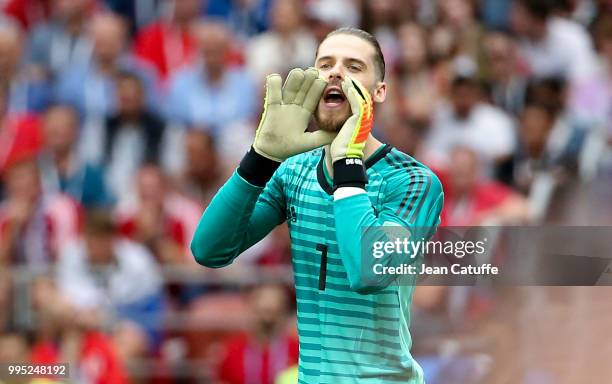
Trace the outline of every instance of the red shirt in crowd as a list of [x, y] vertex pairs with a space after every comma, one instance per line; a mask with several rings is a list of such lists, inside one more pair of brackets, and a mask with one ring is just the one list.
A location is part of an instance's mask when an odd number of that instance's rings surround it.
[[441, 226], [467, 226], [479, 224], [479, 221], [489, 212], [497, 208], [504, 203], [506, 199], [512, 195], [512, 190], [508, 187], [498, 182], [488, 181], [482, 181], [476, 183], [468, 195], [458, 199], [450, 187], [444, 186], [444, 207], [441, 216]]
[[42, 146], [43, 140], [40, 125], [40, 120], [34, 115], [21, 115], [17, 116], [11, 116], [0, 122], [0, 174], [4, 172], [10, 165], [20, 161], [32, 159], [36, 157]]
[[[172, 240], [178, 245], [185, 246], [188, 242], [186, 231], [182, 222], [176, 218], [169, 216], [164, 216], [161, 223], [163, 235]], [[121, 234], [131, 239], [136, 239], [138, 231], [137, 217], [133, 216], [128, 216], [119, 218], [119, 230]]]
[[187, 29], [180, 30], [176, 27], [166, 22], [161, 21], [150, 25], [142, 29], [135, 38], [134, 45], [134, 54], [140, 58], [154, 66], [158, 72], [161, 79], [166, 80], [175, 71], [185, 65], [193, 62], [197, 54], [197, 50], [195, 42]]
[[37, 24], [46, 21], [51, 13], [51, 0], [9, 0], [4, 3], [3, 10], [6, 14], [14, 18], [26, 31]]
[[246, 384], [250, 383], [267, 384], [274, 384], [276, 376], [289, 367], [297, 364], [299, 351], [298, 342], [295, 337], [286, 335], [267, 345], [261, 346], [247, 334], [241, 334], [226, 341], [223, 345], [223, 351], [220, 363], [217, 367], [216, 376], [223, 384]]
[[[69, 373], [71, 378], [76, 382], [85, 382], [95, 384], [120, 384], [127, 383], [126, 373], [120, 361], [114, 351], [109, 341], [105, 335], [96, 331], [91, 331], [84, 334], [78, 360], [78, 365], [69, 367]], [[34, 346], [31, 356], [32, 363], [39, 364], [56, 364], [61, 363], [59, 347], [55, 344], [51, 342], [43, 342]]]

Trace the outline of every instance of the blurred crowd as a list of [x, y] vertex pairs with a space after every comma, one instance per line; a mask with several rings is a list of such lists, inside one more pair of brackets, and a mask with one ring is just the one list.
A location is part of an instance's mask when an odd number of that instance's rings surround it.
[[[297, 361], [297, 346], [291, 324], [291, 291], [274, 280], [260, 285], [226, 284], [204, 278], [187, 281], [168, 277], [168, 270], [198, 270], [189, 250], [189, 242], [202, 211], [250, 146], [262, 108], [264, 76], [312, 65], [317, 45], [331, 30], [345, 26], [361, 27], [379, 38], [386, 60], [387, 102], [376, 107], [375, 135], [434, 169], [444, 184], [445, 200], [442, 223], [449, 226], [524, 224], [540, 222], [550, 190], [556, 185], [592, 176], [612, 139], [612, 4], [605, 0], [139, 0], [0, 0], [0, 361], [74, 361], [84, 382], [123, 383], [127, 377], [172, 376], [185, 358], [205, 359], [207, 369], [202, 375], [226, 384], [269, 383]], [[290, 247], [286, 228], [280, 227], [240, 261], [247, 269], [290, 266]], [[425, 291], [415, 301], [426, 310], [439, 301], [439, 292]], [[139, 370], [130, 363], [154, 361], [156, 368]], [[195, 330], [186, 330], [176, 324], [195, 324]], [[184, 369], [200, 372], [198, 365]]]

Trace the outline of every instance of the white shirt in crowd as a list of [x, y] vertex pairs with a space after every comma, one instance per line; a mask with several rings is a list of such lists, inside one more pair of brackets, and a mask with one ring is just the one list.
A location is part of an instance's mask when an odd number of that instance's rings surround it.
[[537, 77], [562, 76], [573, 80], [587, 78], [592, 76], [597, 67], [597, 60], [591, 38], [585, 28], [576, 22], [566, 19], [552, 16], [548, 22], [546, 36], [540, 41], [522, 40], [519, 45], [521, 54], [527, 62], [533, 75]]
[[458, 146], [471, 148], [479, 155], [485, 163], [491, 164], [493, 160], [511, 155], [516, 145], [516, 140], [513, 120], [502, 110], [487, 103], [478, 103], [472, 110], [469, 116], [465, 119], [458, 118], [450, 105], [446, 104], [439, 107], [435, 114], [431, 132], [426, 141], [426, 146], [430, 154], [437, 161], [446, 162], [452, 149]]
[[160, 293], [162, 289], [162, 277], [152, 254], [143, 246], [126, 239], [116, 239], [114, 246], [114, 251], [116, 258], [116, 262], [108, 268], [108, 275], [101, 274], [96, 271], [88, 260], [86, 244], [84, 240], [75, 241], [69, 244], [62, 250], [57, 272], [57, 284], [62, 294], [75, 306], [83, 309], [96, 308], [111, 308], [144, 300]]

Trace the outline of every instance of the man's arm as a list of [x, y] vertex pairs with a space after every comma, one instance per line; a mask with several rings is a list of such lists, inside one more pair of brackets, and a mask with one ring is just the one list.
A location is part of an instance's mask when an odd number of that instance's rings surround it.
[[373, 258], [373, 243], [395, 241], [396, 236], [410, 236], [410, 240], [428, 240], [436, 230], [443, 203], [442, 185], [432, 172], [419, 170], [409, 177], [407, 173], [397, 172], [388, 184], [388, 192], [381, 211], [377, 216], [367, 195], [362, 188], [353, 188], [349, 191], [345, 188], [338, 188], [334, 194], [334, 210], [337, 239], [341, 258], [346, 269], [351, 288], [356, 291], [363, 294], [373, 293], [385, 288], [395, 280], [396, 276], [391, 274], [375, 274], [373, 268], [375, 264], [394, 267], [415, 262], [418, 255], [399, 253], [386, 254], [380, 259]]
[[218, 268], [228, 265], [241, 253], [260, 240], [274, 228], [286, 219], [282, 179], [283, 167], [279, 167], [280, 163], [264, 158], [252, 150], [242, 161], [240, 166], [214, 197], [198, 223], [191, 245], [192, 253], [198, 263], [211, 268]]
[[297, 69], [291, 70], [282, 88], [280, 76], [276, 74], [268, 76], [266, 83], [266, 93], [263, 113], [257, 130], [252, 148], [242, 160], [238, 169], [212, 200], [198, 224], [191, 245], [192, 252], [197, 262], [208, 267], [218, 268], [229, 264], [243, 251], [257, 242], [285, 219], [285, 205], [282, 180], [283, 168], [279, 165], [287, 158], [330, 143], [334, 135], [325, 131], [306, 132], [306, 128], [327, 83], [318, 77], [318, 70], [311, 68], [305, 71]]
[[388, 286], [396, 278], [389, 274], [376, 274], [372, 268], [376, 264], [399, 266], [404, 262], [411, 261], [410, 255], [395, 254], [387, 255], [380, 259], [374, 259], [372, 246], [377, 242], [388, 243], [402, 234], [396, 230], [401, 227], [409, 229], [409, 236], [418, 240], [431, 237], [438, 223], [443, 198], [441, 184], [435, 175], [430, 171], [401, 158], [396, 158], [397, 168], [387, 179], [385, 200], [380, 214], [376, 215], [365, 190], [367, 176], [363, 161], [365, 144], [371, 132], [374, 116], [373, 98], [358, 80], [348, 77], [342, 83], [343, 90], [349, 101], [352, 114], [345, 122], [330, 146], [330, 154], [333, 162], [334, 194], [334, 211], [336, 234], [341, 259], [346, 270], [351, 289], [364, 294], [375, 292]]

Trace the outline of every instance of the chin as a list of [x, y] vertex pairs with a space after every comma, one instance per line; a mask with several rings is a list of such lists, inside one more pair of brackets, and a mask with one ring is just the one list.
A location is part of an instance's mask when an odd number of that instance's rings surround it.
[[350, 114], [343, 114], [341, 115], [337, 113], [332, 114], [328, 113], [323, 116], [320, 112], [315, 115], [315, 120], [319, 129], [330, 132], [339, 132], [343, 125], [350, 116]]

